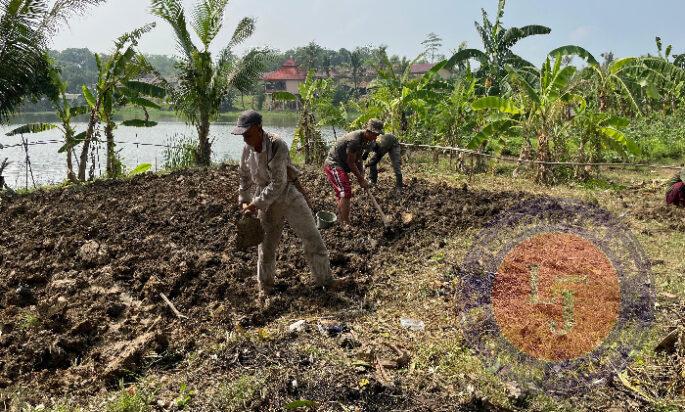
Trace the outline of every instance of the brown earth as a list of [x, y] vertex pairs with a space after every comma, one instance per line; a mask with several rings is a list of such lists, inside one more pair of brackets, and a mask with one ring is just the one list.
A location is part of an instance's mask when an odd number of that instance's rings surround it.
[[[300, 244], [287, 225], [279, 251], [276, 296], [264, 306], [256, 300], [256, 252], [235, 251], [238, 216], [236, 167], [223, 167], [219, 169], [182, 171], [163, 176], [147, 175], [124, 181], [107, 181], [61, 190], [39, 191], [26, 196], [0, 198], [0, 404], [4, 393], [22, 392], [23, 399], [34, 404], [68, 398], [81, 405], [117, 387], [119, 382], [141, 382], [154, 377], [168, 403], [154, 410], [170, 410], [180, 382], [201, 389], [190, 410], [281, 410], [290, 401], [307, 398], [325, 406], [318, 410], [342, 410], [334, 405], [354, 405], [361, 410], [487, 410], [495, 407], [477, 398], [474, 404], [457, 404], [459, 388], [447, 388], [430, 374], [420, 383], [403, 380], [410, 361], [402, 348], [387, 349], [385, 355], [398, 352], [397, 360], [386, 366], [367, 348], [375, 346], [373, 340], [366, 341], [345, 326], [363, 316], [374, 317], [377, 310], [374, 289], [393, 287], [392, 269], [411, 260], [417, 273], [423, 269], [413, 261], [430, 258], [452, 233], [480, 229], [502, 210], [534, 196], [528, 193], [498, 190], [475, 190], [413, 178], [408, 180], [406, 194], [399, 199], [384, 189], [375, 190], [381, 206], [394, 218], [391, 227], [385, 229], [373, 207], [356, 198], [352, 221], [358, 228], [344, 231], [337, 227], [322, 231], [336, 276], [350, 276], [354, 282], [345, 290], [334, 294], [313, 289]], [[306, 171], [302, 179], [312, 198], [315, 210], [334, 210], [332, 190], [320, 171]], [[265, 391], [232, 408], [221, 381], [244, 382], [243, 378]], [[335, 346], [354, 362], [329, 359], [320, 349], [338, 334]], [[300, 319], [308, 320], [306, 331], [296, 335], [274, 332], [282, 326]], [[184, 318], [177, 317], [161, 296], [166, 295]], [[388, 332], [370, 328], [365, 337]], [[380, 182], [389, 189], [393, 181], [385, 176]], [[457, 313], [431, 314], [438, 318], [451, 317]], [[316, 321], [325, 332], [324, 336], [311, 324]]]
[[[141, 176], [128, 181], [105, 181], [64, 190], [44, 191], [2, 201], [0, 208], [0, 328], [0, 388], [33, 388], [37, 400], [50, 396], [89, 397], [106, 388], [114, 388], [119, 379], [129, 380], [175, 367], [191, 353], [203, 347], [203, 337], [220, 327], [228, 331], [256, 330], [274, 320], [306, 318], [324, 310], [337, 312], [342, 323], [357, 310], [374, 310], [364, 301], [370, 284], [392, 281], [379, 275], [384, 265], [392, 265], [395, 256], [431, 248], [436, 238], [456, 230], [481, 226], [496, 214], [522, 198], [518, 193], [470, 192], [444, 184], [434, 185], [418, 179], [409, 180], [407, 193], [401, 200], [379, 190], [379, 202], [394, 219], [394, 225], [385, 229], [371, 206], [355, 207], [353, 221], [358, 229], [342, 232], [339, 226], [323, 232], [336, 276], [350, 276], [355, 281], [347, 290], [334, 294], [313, 290], [299, 242], [287, 227], [280, 248], [276, 289], [280, 292], [272, 304], [262, 307], [257, 301], [255, 274], [256, 251], [245, 253], [234, 250], [237, 220], [237, 172], [233, 166], [216, 170], [176, 172], [165, 176]], [[303, 179], [311, 193], [315, 210], [333, 210], [332, 191], [320, 172], [307, 172]], [[337, 375], [328, 388], [323, 382], [303, 396], [351, 396], [337, 387], [346, 380]], [[164, 293], [187, 320], [177, 318], [159, 294]], [[370, 400], [368, 405], [407, 401], [391, 398]], [[288, 341], [284, 341], [279, 353], [288, 354]], [[348, 392], [357, 393], [356, 380]], [[242, 359], [243, 366], [255, 360]]]

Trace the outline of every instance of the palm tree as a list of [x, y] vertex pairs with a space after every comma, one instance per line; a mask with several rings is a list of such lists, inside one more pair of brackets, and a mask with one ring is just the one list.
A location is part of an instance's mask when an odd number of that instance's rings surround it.
[[484, 50], [466, 48], [459, 51], [450, 58], [448, 67], [452, 67], [470, 59], [476, 59], [481, 65], [477, 75], [483, 80], [483, 94], [488, 95], [497, 95], [501, 93], [505, 79], [507, 75], [506, 66], [511, 66], [518, 69], [529, 68], [535, 68], [533, 65], [514, 53], [512, 49], [518, 42], [530, 36], [548, 34], [552, 31], [549, 27], [538, 25], [530, 25], [522, 27], [514, 27], [507, 29], [503, 26], [502, 19], [504, 15], [506, 0], [499, 0], [497, 15], [495, 22], [491, 22], [486, 11], [482, 9], [482, 23], [474, 23], [481, 38]]
[[234, 89], [242, 93], [248, 93], [265, 69], [265, 56], [268, 51], [252, 49], [241, 59], [234, 56], [231, 49], [251, 37], [255, 29], [255, 20], [246, 17], [240, 21], [230, 41], [221, 52], [218, 59], [214, 60], [209, 49], [211, 44], [222, 29], [224, 14], [229, 0], [202, 0], [193, 8], [191, 26], [201, 43], [199, 47], [194, 44], [188, 29], [184, 10], [180, 0], [151, 0], [153, 13], [168, 22], [174, 30], [181, 56], [177, 69], [178, 73], [178, 84], [169, 87], [169, 94], [176, 111], [189, 123], [197, 128], [198, 140], [197, 160], [200, 165], [209, 166], [211, 159], [211, 144], [209, 140], [210, 123], [218, 114], [222, 100]]
[[24, 97], [32, 96], [37, 97], [41, 95], [43, 91], [39, 86], [47, 83], [47, 72], [45, 38], [38, 28], [47, 9], [47, 2], [26, 0], [3, 0], [0, 4], [0, 59], [1, 63], [0, 68], [0, 122], [6, 121], [21, 103]]
[[370, 53], [369, 47], [358, 47], [351, 52], [343, 48], [348, 60], [347, 64], [350, 70], [351, 79], [353, 84], [353, 96], [359, 96], [359, 87], [362, 80], [366, 73], [365, 67]]
[[47, 52], [48, 36], [56, 31], [59, 23], [64, 22], [73, 12], [82, 12], [89, 6], [101, 3], [106, 0], [57, 0], [52, 3], [46, 0], [0, 0], [0, 80], [0, 122], [4, 122], [19, 106], [26, 97], [37, 98], [46, 94], [57, 94], [50, 80]]

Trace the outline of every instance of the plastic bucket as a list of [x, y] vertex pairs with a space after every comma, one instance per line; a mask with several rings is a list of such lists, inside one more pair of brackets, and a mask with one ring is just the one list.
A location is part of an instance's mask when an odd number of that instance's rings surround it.
[[337, 217], [334, 213], [322, 211], [316, 214], [316, 220], [317, 228], [324, 229], [332, 227], [337, 221]]

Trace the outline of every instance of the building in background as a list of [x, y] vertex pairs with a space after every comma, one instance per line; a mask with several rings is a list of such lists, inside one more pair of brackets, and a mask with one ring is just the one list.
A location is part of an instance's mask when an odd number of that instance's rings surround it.
[[274, 93], [279, 92], [288, 92], [298, 96], [299, 92], [299, 86], [305, 82], [307, 75], [305, 71], [298, 66], [294, 59], [290, 58], [285, 61], [281, 67], [274, 71], [267, 73], [262, 76], [265, 86], [266, 101], [268, 102], [268, 110], [281, 109], [299, 109], [299, 101], [289, 102], [278, 101], [273, 98]]

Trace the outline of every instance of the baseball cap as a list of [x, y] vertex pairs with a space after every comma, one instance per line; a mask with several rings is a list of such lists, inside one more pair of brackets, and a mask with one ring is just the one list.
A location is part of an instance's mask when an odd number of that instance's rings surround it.
[[384, 126], [383, 122], [377, 119], [372, 119], [367, 122], [366, 130], [370, 131], [379, 135], [381, 135], [384, 133], [383, 130]]
[[257, 112], [253, 110], [249, 110], [242, 113], [238, 118], [236, 126], [231, 133], [234, 135], [241, 135], [245, 133], [249, 128], [255, 125], [262, 123], [262, 116]]

